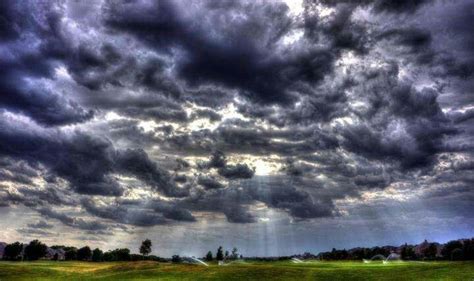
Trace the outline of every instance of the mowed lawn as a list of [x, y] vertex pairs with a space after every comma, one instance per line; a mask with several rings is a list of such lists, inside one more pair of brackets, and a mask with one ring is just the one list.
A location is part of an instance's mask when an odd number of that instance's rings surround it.
[[93, 279], [110, 280], [243, 280], [378, 280], [461, 280], [474, 281], [474, 262], [400, 262], [387, 264], [375, 263], [365, 264], [361, 262], [322, 262], [316, 261], [296, 264], [289, 262], [249, 262], [224, 266], [219, 266], [212, 264], [208, 267], [195, 265], [149, 262], [111, 262], [107, 263], [39, 261], [35, 262], [0, 262], [0, 280], [89, 280]]

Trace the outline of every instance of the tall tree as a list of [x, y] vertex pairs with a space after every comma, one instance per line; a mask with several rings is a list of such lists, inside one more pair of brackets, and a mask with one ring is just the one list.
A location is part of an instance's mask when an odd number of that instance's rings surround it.
[[99, 262], [103, 260], [103, 252], [98, 248], [97, 248], [92, 251], [92, 261], [95, 262]]
[[235, 246], [232, 250], [231, 258], [233, 259], [237, 259], [238, 257], [238, 250]]
[[224, 259], [224, 255], [222, 246], [219, 246], [216, 254], [216, 260], [221, 261]]
[[45, 256], [47, 252], [47, 246], [39, 241], [40, 240], [32, 240], [25, 248], [25, 255], [28, 260], [37, 260]]
[[211, 251], [207, 251], [209, 252], [207, 253], [205, 258], [207, 262], [208, 261], [212, 261], [213, 260], [213, 256]]
[[65, 260], [76, 260], [77, 258], [77, 248], [73, 247], [64, 247], [63, 249], [65, 252]]
[[149, 239], [145, 239], [147, 240], [142, 241], [142, 243], [139, 250], [140, 252], [143, 256], [147, 256], [152, 251], [151, 246], [152, 248], [152, 243]]

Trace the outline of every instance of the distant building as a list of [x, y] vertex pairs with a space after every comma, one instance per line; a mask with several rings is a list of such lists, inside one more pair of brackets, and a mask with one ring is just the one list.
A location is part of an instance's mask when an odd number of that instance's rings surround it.
[[44, 259], [53, 260], [65, 260], [65, 252], [64, 250], [60, 248], [61, 249], [55, 249], [47, 247], [47, 252], [44, 258]]
[[4, 254], [4, 250], [7, 244], [8, 243], [2, 242], [0, 242], [0, 259], [2, 259]]

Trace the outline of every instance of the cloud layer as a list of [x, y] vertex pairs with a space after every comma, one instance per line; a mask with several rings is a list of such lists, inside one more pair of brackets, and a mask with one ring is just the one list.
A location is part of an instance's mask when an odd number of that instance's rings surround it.
[[[0, 207], [15, 213], [15, 206], [29, 207], [39, 219], [34, 221], [25, 220], [17, 232], [48, 235], [55, 224], [86, 231], [92, 240], [115, 233], [131, 233], [159, 226], [195, 228], [215, 219], [226, 224], [255, 225], [272, 220], [268, 213], [283, 215], [294, 223], [317, 224], [325, 220], [342, 220], [365, 206], [376, 206], [381, 199], [428, 206], [440, 199], [453, 202], [472, 195], [474, 123], [472, 85], [474, 69], [473, 36], [470, 28], [473, 5], [467, 1], [303, 1], [299, 10], [280, 1], [98, 1], [91, 5], [75, 1], [18, 2], [4, 0], [0, 5], [0, 137]], [[472, 218], [469, 212], [452, 211], [451, 215]], [[433, 218], [441, 217], [444, 210], [433, 211]]]

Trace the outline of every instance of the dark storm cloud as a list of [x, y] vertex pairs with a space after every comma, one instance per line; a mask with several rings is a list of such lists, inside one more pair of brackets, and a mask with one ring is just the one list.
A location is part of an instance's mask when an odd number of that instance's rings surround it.
[[248, 165], [244, 164], [237, 164], [235, 165], [228, 165], [218, 170], [218, 173], [222, 176], [229, 179], [238, 179], [240, 178], [245, 179], [253, 177], [254, 173], [254, 169], [249, 168]]
[[[238, 89], [240, 93], [254, 100], [267, 103], [284, 102], [292, 99], [291, 88], [295, 80], [307, 83], [316, 83], [323, 79], [324, 75], [331, 71], [334, 58], [329, 50], [312, 48], [296, 54], [288, 53], [284, 57], [272, 53], [276, 48], [276, 42], [286, 34], [292, 23], [287, 14], [287, 7], [281, 3], [224, 3], [204, 2], [196, 6], [196, 14], [194, 18], [199, 18], [203, 12], [212, 24], [185, 17], [179, 13], [178, 2], [163, 1], [158, 3], [129, 4], [125, 3], [108, 5], [106, 22], [111, 28], [132, 34], [160, 52], [169, 52], [173, 49], [179, 49], [184, 52], [178, 59], [177, 74], [191, 85], [219, 84], [234, 89]], [[244, 15], [243, 19], [235, 18], [234, 14]]]
[[[203, 163], [199, 163], [198, 167], [201, 169], [217, 168], [218, 174], [228, 179], [245, 179], [252, 178], [255, 172], [255, 168], [251, 168], [246, 164], [238, 164], [234, 165], [228, 164], [226, 156], [222, 151], [217, 150], [212, 153], [209, 161]], [[206, 180], [201, 180], [201, 183], [197, 182], [204, 186], [210, 186], [215, 184], [206, 184], [203, 182], [208, 182], [207, 178]]]
[[405, 168], [415, 168], [433, 164], [434, 156], [439, 152], [443, 151], [440, 138], [447, 133], [446, 129], [440, 128], [428, 128], [427, 132], [420, 129], [431, 124], [425, 122], [421, 122], [408, 127], [409, 132], [405, 135], [392, 139], [386, 139], [381, 132], [374, 131], [365, 125], [355, 126], [345, 129], [342, 133], [345, 139], [344, 146], [348, 150], [358, 154], [361, 154], [368, 158], [384, 160], [394, 160], [399, 162]]
[[42, 208], [37, 210], [40, 214], [49, 218], [55, 219], [68, 226], [80, 229], [82, 230], [95, 231], [105, 230], [109, 228], [108, 226], [98, 221], [89, 220], [85, 220], [80, 218], [74, 218], [64, 213], [59, 212], [49, 208]]
[[431, 45], [432, 41], [432, 37], [430, 31], [416, 28], [397, 28], [385, 31], [377, 37], [378, 40], [389, 40], [392, 44], [395, 43], [400, 49], [400, 51], [405, 53], [409, 56], [411, 55], [415, 56], [416, 62], [420, 64], [425, 64], [432, 63], [435, 58], [436, 54]]
[[23, 187], [19, 187], [21, 188], [17, 188], [18, 192], [23, 196], [21, 197], [25, 205], [25, 202], [29, 202], [29, 204], [37, 204], [32, 202], [37, 202], [38, 204], [42, 204], [47, 203], [51, 205], [73, 205], [75, 200], [71, 197], [71, 193], [63, 191], [59, 191], [52, 187], [47, 187], [43, 189], [34, 189]]
[[115, 206], [99, 207], [95, 205], [92, 201], [88, 200], [84, 200], [82, 203], [83, 207], [87, 210], [87, 212], [95, 216], [106, 219], [112, 220], [117, 222], [139, 226], [152, 226], [156, 225], [165, 224], [166, 222], [162, 215], [149, 210], [129, 210], [121, 206]]
[[[4, 108], [24, 114], [45, 125], [52, 126], [83, 122], [93, 117], [93, 112], [82, 107], [75, 101], [67, 97], [67, 94], [60, 92], [48, 85], [48, 81], [39, 79], [53, 79], [54, 69], [59, 65], [53, 61], [61, 57], [69, 44], [63, 44], [62, 48], [58, 48], [62, 40], [59, 28], [59, 15], [51, 11], [42, 11], [43, 20], [38, 16], [34, 21], [27, 14], [35, 11], [33, 5], [29, 7], [23, 3], [17, 3], [13, 1], [3, 1], [0, 10], [2, 41], [6, 40], [2, 45], [4, 54], [0, 60], [0, 66], [4, 71], [0, 79], [0, 105]], [[39, 40], [39, 49], [34, 49], [26, 37], [19, 35], [31, 34]]]
[[175, 208], [170, 208], [163, 213], [163, 214], [165, 218], [166, 218], [178, 221], [183, 221], [192, 222], [196, 221], [196, 220], [192, 214], [191, 213], [191, 212], [185, 209]]
[[159, 168], [154, 162], [150, 160], [147, 154], [143, 150], [135, 149], [134, 150], [128, 149], [124, 151], [118, 151], [116, 158], [116, 170], [121, 173], [135, 176], [139, 179], [148, 184], [157, 190], [159, 190], [168, 196], [177, 197], [182, 197], [188, 195], [188, 190], [177, 188], [171, 180], [171, 178], [168, 172]]
[[35, 236], [46, 237], [55, 235], [54, 233], [40, 229], [34, 228], [20, 228], [16, 230], [19, 233], [23, 235], [31, 236]]
[[[37, 211], [43, 216], [99, 236], [112, 234], [110, 223], [145, 227], [182, 222], [195, 222], [199, 212], [220, 213], [231, 223], [256, 223], [260, 211], [253, 207], [257, 204], [282, 211], [298, 220], [336, 217], [341, 214], [337, 200], [360, 198], [363, 192], [382, 192], [393, 183], [424, 190], [430, 197], [448, 198], [470, 193], [468, 186], [472, 183], [472, 109], [473, 37], [471, 28], [472, 4], [467, 2], [362, 0], [354, 1], [305, 1], [304, 12], [295, 16], [284, 3], [243, 1], [108, 1], [84, 7], [75, 2], [26, 2], [4, 1], [0, 3], [0, 67], [3, 71], [0, 81], [0, 180], [9, 186], [0, 185], [0, 204], [7, 206], [22, 204]], [[270, 176], [260, 176], [251, 162], [255, 158], [275, 166]], [[75, 218], [71, 208], [81, 208], [88, 217]], [[23, 229], [23, 233], [42, 226], [38, 222]], [[198, 119], [207, 119], [212, 125], [196, 125]], [[333, 8], [326, 16], [320, 6]], [[194, 156], [209, 157], [207, 161], [195, 160]]]
[[44, 221], [38, 221], [37, 223], [33, 223], [26, 225], [30, 228], [37, 229], [52, 229], [54, 226], [51, 224], [49, 224]]
[[6, 157], [1, 159], [0, 160], [0, 180], [5, 181], [11, 181], [16, 182], [22, 184], [32, 184], [32, 178], [40, 176], [40, 174], [35, 168], [30, 166], [27, 162], [21, 161], [17, 161], [10, 158]]
[[228, 221], [232, 223], [252, 223], [256, 221], [254, 217], [249, 213], [245, 210], [241, 208], [229, 208], [223, 211], [226, 216]]
[[0, 38], [4, 41], [15, 39], [19, 36], [19, 32], [20, 26], [15, 21], [14, 9], [13, 5], [12, 5], [14, 1], [2, 1], [0, 4], [0, 13], [1, 17], [0, 30]]
[[[288, 212], [292, 216], [298, 219], [311, 219], [325, 217], [331, 217], [337, 215], [337, 211], [332, 201], [333, 197], [325, 195], [317, 198], [304, 191], [305, 185], [290, 181], [282, 177], [266, 177], [263, 178], [244, 180], [237, 184], [229, 183], [229, 188], [210, 189], [197, 193], [182, 201], [176, 202], [176, 206], [193, 211], [205, 211], [220, 212], [224, 214], [229, 222], [242, 223], [249, 223], [256, 222], [255, 215], [250, 212], [245, 206], [258, 202], [263, 202], [269, 207], [283, 210]], [[308, 184], [314, 187], [318, 183], [312, 182]]]
[[[367, 53], [370, 43], [370, 39], [367, 35], [367, 27], [350, 19], [354, 11], [355, 5], [350, 1], [351, 5], [340, 2], [343, 5], [338, 5], [336, 10], [327, 18], [322, 19], [316, 10], [316, 6], [320, 1], [304, 1], [303, 26], [306, 38], [307, 38], [315, 43], [324, 43], [321, 41], [328, 41], [333, 51], [339, 52], [342, 50], [351, 50], [361, 54]], [[337, 5], [336, 2], [327, 1], [329, 5]], [[321, 2], [325, 3], [326, 1], [321, 1]]]
[[89, 199], [85, 199], [80, 202], [85, 210], [92, 215], [102, 218], [112, 220], [119, 223], [141, 226], [147, 226], [160, 225], [170, 223], [170, 220], [176, 221], [191, 222], [196, 220], [189, 210], [177, 207], [171, 202], [163, 202], [159, 201], [149, 202], [133, 202], [137, 204], [127, 204], [127, 202], [117, 202], [117, 204], [105, 206], [99, 206]]
[[224, 188], [225, 186], [214, 178], [215, 177], [207, 176], [199, 176], [197, 182], [198, 184], [202, 186], [206, 189], [217, 189]]
[[458, 123], [460, 123], [472, 120], [474, 117], [474, 109], [471, 109], [464, 112], [450, 112], [448, 115], [449, 118], [453, 120], [453, 122]]
[[134, 176], [169, 196], [184, 196], [186, 191], [175, 186], [167, 172], [158, 168], [148, 157], [143, 150], [116, 150], [108, 140], [90, 136], [82, 132], [75, 132], [70, 135], [64, 135], [56, 131], [44, 132], [34, 127], [29, 130], [13, 126], [5, 118], [0, 124], [2, 131], [0, 135], [0, 154], [35, 163], [40, 163], [46, 166], [58, 176], [68, 180], [72, 187], [77, 193], [84, 194], [112, 196], [118, 196], [123, 194], [123, 188], [111, 174], [114, 173], [125, 174]]
[[[315, 128], [295, 128], [282, 131], [272, 130], [268, 130], [254, 126], [250, 124], [238, 124], [234, 126], [231, 124], [221, 124], [216, 130], [212, 131], [205, 129], [183, 134], [176, 134], [162, 140], [165, 144], [164, 149], [169, 149], [174, 152], [185, 151], [188, 153], [201, 155], [206, 154], [216, 149], [228, 152], [241, 153], [248, 153], [259, 155], [277, 154], [287, 156], [292, 156], [317, 151], [334, 149], [339, 146], [339, 141], [331, 132]], [[276, 138], [286, 139], [286, 142], [275, 141]]]
[[220, 121], [222, 117], [222, 116], [214, 111], [209, 109], [199, 109], [201, 110], [197, 110], [193, 116], [193, 117], [198, 118], [208, 118], [211, 122]]
[[[374, 12], [405, 13], [414, 13], [418, 9], [424, 4], [433, 1], [421, 0], [402, 0], [398, 1], [384, 0], [361, 0], [349, 1], [345, 0], [341, 1], [327, 0], [323, 0], [319, 1], [327, 5], [336, 5], [340, 3], [350, 3], [354, 5], [368, 6], [368, 7], [372, 8]], [[307, 1], [310, 2], [318, 2], [316, 1]]]
[[295, 188], [298, 184], [293, 183], [293, 184], [286, 179], [274, 178], [262, 184], [250, 187], [248, 185], [248, 191], [253, 199], [266, 203], [270, 207], [286, 210], [294, 217], [302, 219], [326, 217], [330, 217], [336, 214], [333, 202], [329, 199], [315, 198], [309, 195], [306, 191]]

